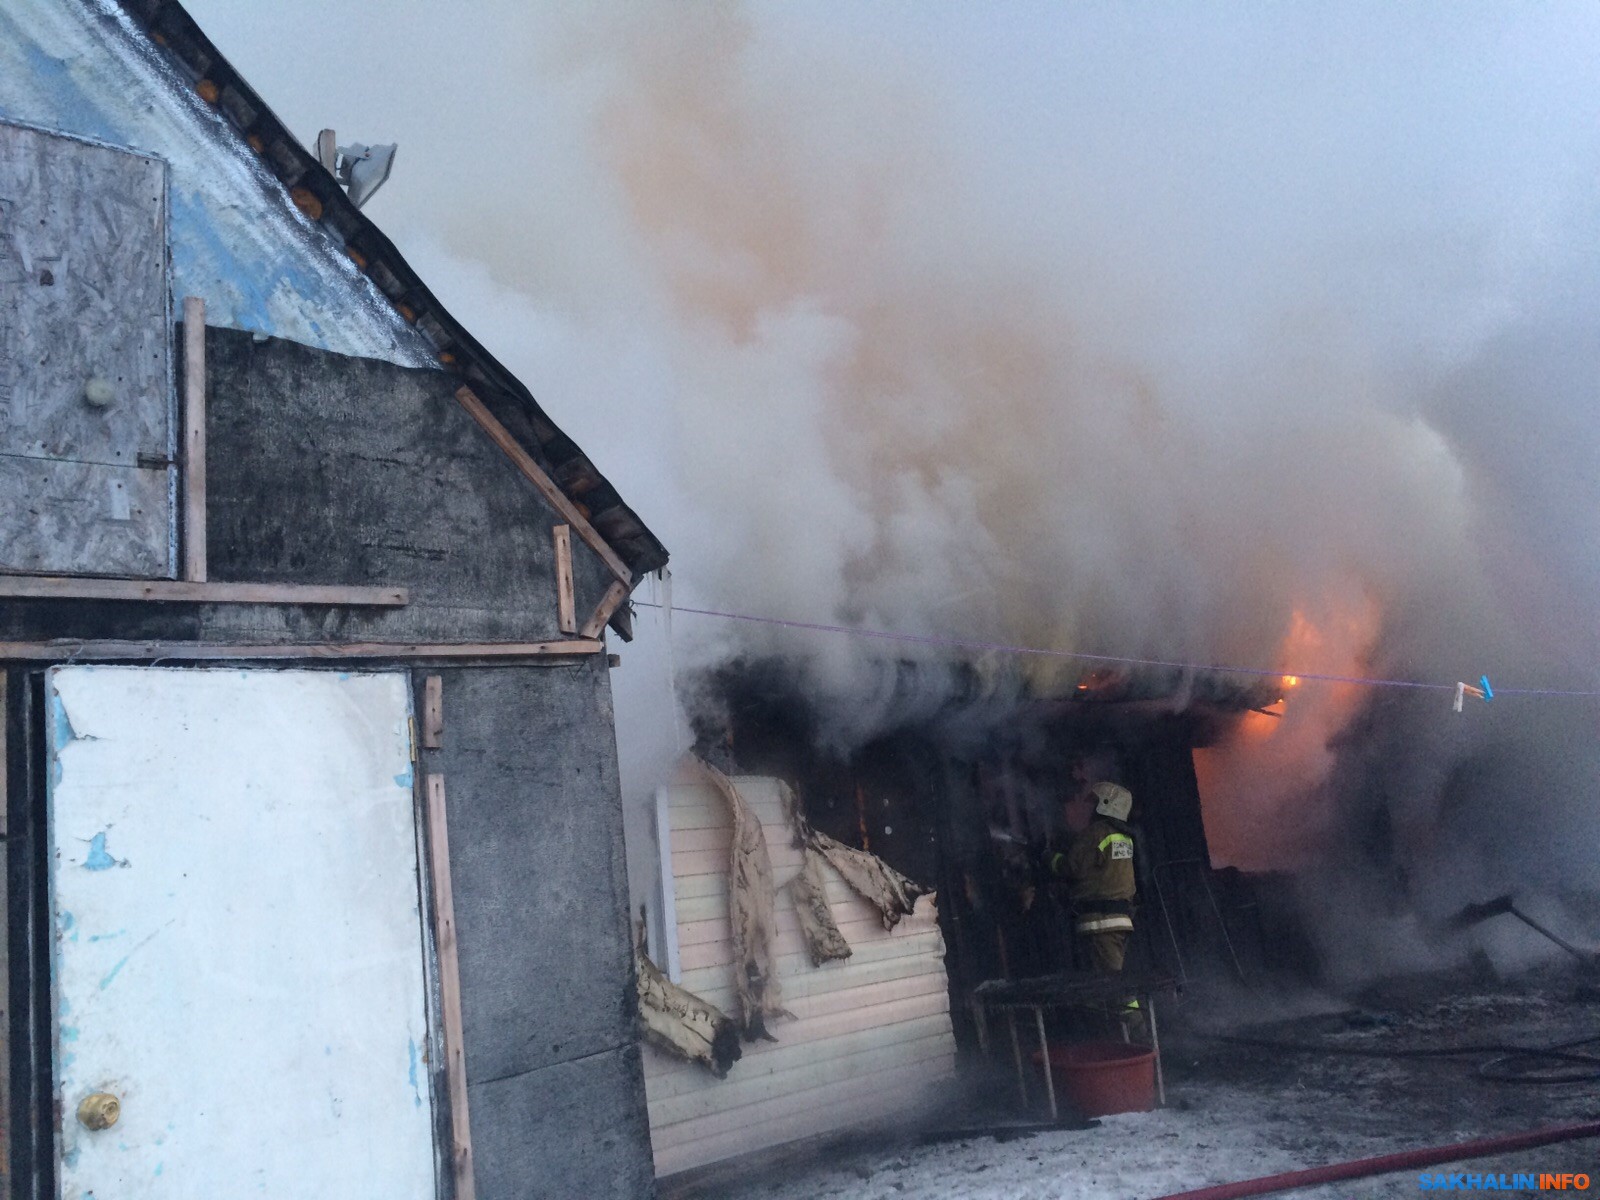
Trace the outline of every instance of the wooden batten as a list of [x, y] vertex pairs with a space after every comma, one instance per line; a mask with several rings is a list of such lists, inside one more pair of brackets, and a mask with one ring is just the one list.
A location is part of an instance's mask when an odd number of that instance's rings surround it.
[[435, 945], [438, 958], [445, 1060], [451, 1115], [452, 1139], [451, 1155], [456, 1200], [474, 1200], [475, 1190], [463, 1033], [463, 1018], [449, 854], [444, 777], [431, 773], [426, 779], [429, 862], [434, 894]]
[[206, 418], [205, 305], [203, 299], [190, 296], [183, 301], [183, 451], [182, 455], [183, 543], [183, 579], [193, 583], [207, 580]]
[[631, 571], [594, 527], [517, 440], [491, 412], [470, 388], [464, 385], [455, 394], [458, 401], [542, 495], [571, 526], [582, 540], [594, 550], [618, 579], [626, 583], [632, 580]]
[[583, 638], [597, 638], [614, 613], [629, 593], [629, 587], [619, 580], [610, 586], [595, 611], [579, 632]]
[[[9, 757], [7, 734], [9, 724], [8, 691], [9, 674], [0, 668], [0, 840], [8, 837], [8, 777]], [[7, 1081], [0, 1081], [0, 1119], [8, 1116], [9, 1111], [4, 1099], [8, 1094]], [[5, 895], [0, 893], [0, 914], [5, 910]], [[0, 981], [4, 978], [4, 959], [0, 959]], [[0, 882], [5, 878], [4, 866], [0, 864]], [[0, 1034], [0, 1044], [10, 1044], [8, 1039]], [[4, 946], [4, 934], [0, 934], [0, 947]]]
[[206, 603], [293, 605], [305, 604], [360, 607], [401, 607], [407, 605], [410, 597], [405, 587], [379, 586], [214, 582], [0, 574], [0, 598], [44, 598]]
[[442, 704], [442, 677], [435, 675], [425, 677], [422, 717], [422, 730], [421, 743], [424, 748], [435, 749], [442, 747], [442, 735], [444, 722]]
[[552, 532], [556, 574], [559, 630], [569, 634], [578, 632], [576, 620], [570, 526], [563, 524], [554, 527]]
[[517, 660], [584, 656], [604, 652], [603, 641], [574, 639], [550, 642], [512, 643], [383, 643], [214, 644], [190, 642], [89, 640], [63, 640], [39, 642], [0, 642], [0, 661], [213, 661], [387, 659], [391, 660], [480, 659]]

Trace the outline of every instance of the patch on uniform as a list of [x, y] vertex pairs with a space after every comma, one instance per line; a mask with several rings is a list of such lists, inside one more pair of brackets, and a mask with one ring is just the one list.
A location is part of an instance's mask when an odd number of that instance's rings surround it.
[[1116, 841], [1110, 847], [1110, 859], [1116, 860], [1133, 859], [1133, 846], [1131, 842], [1125, 841]]

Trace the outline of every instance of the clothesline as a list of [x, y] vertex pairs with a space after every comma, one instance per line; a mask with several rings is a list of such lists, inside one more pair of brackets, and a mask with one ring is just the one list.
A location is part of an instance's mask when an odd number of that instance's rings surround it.
[[[636, 600], [634, 605], [676, 613], [807, 631], [936, 647], [1064, 659], [1115, 665], [1157, 667], [1264, 678], [1282, 678], [1373, 687], [1383, 687], [1455, 692], [1458, 684], [1283, 669], [1059, 650], [978, 639], [943, 637], [796, 620]], [[1495, 686], [1492, 696], [1600, 697], [1600, 690], [1536, 688], [1508, 688]]]

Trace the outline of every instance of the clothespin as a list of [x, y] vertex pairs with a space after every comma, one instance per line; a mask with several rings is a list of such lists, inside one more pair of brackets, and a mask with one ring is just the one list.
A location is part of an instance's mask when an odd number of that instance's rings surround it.
[[1486, 701], [1492, 698], [1492, 691], [1488, 687], [1488, 681], [1486, 676], [1480, 681], [1484, 684], [1482, 688], [1462, 682], [1456, 683], [1453, 702], [1453, 711], [1459, 713], [1463, 711], [1463, 702], [1465, 694], [1470, 694]]
[[1480, 679], [1482, 690], [1482, 696], [1487, 701], [1492, 701], [1493, 697], [1493, 691], [1487, 676], [1483, 675]]

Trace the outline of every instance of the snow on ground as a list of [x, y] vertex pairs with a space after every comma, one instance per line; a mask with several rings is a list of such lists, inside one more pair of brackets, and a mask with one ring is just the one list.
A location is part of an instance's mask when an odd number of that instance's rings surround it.
[[[1146, 1200], [1186, 1189], [1409, 1149], [1600, 1118], [1600, 1083], [1532, 1085], [1489, 1081], [1476, 1074], [1487, 1053], [1460, 1058], [1346, 1057], [1292, 1053], [1219, 1042], [1190, 1031], [1165, 1038], [1169, 1107], [1161, 1111], [1106, 1117], [1098, 1129], [1047, 1132], [1001, 1141], [989, 1136], [924, 1145], [911, 1138], [873, 1148], [832, 1149], [700, 1194], [720, 1200], [896, 1200], [907, 1196], [943, 1200]], [[1437, 988], [1432, 995], [1403, 995], [1365, 1007], [1358, 1021], [1345, 1016], [1303, 1017], [1251, 1032], [1278, 1042], [1297, 1041], [1384, 1051], [1493, 1042], [1541, 1044], [1600, 1034], [1600, 1002], [1578, 993], [1576, 976], [1547, 976], [1475, 991]], [[1600, 1139], [1427, 1168], [1428, 1172], [1587, 1172], [1597, 1177], [1588, 1194], [1600, 1193]], [[1420, 1195], [1418, 1171], [1289, 1192], [1302, 1200], [1343, 1200]]]

